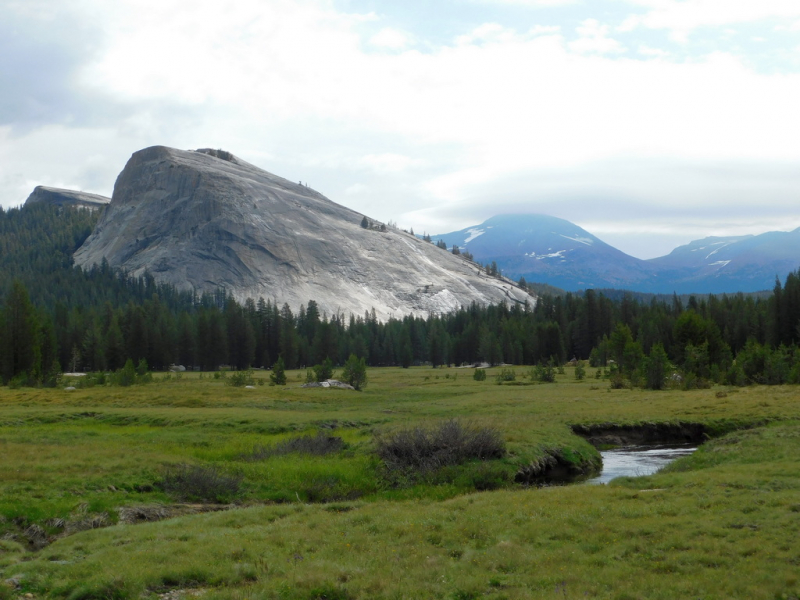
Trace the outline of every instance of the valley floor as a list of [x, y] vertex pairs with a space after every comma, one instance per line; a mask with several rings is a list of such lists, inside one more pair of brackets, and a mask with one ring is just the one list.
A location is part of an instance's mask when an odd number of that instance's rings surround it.
[[[79, 599], [161, 597], [325, 599], [424, 598], [460, 599], [585, 598], [800, 598], [800, 401], [800, 387], [790, 386], [673, 391], [613, 390], [589, 368], [589, 378], [578, 382], [569, 368], [554, 384], [536, 384], [518, 367], [516, 385], [496, 385], [491, 370], [486, 381], [477, 382], [469, 369], [369, 369], [365, 392], [301, 387], [306, 373], [290, 372], [287, 387], [236, 388], [210, 374], [161, 377], [149, 386], [0, 390], [0, 598], [39, 597]], [[701, 423], [710, 438], [696, 453], [649, 477], [618, 479], [606, 486], [523, 486], [513, 483], [513, 473], [556, 455], [575, 465], [591, 464], [598, 452], [573, 432], [572, 425]], [[508, 454], [500, 460], [475, 462], [421, 478], [388, 476], [374, 452], [377, 438], [408, 427], [427, 426], [454, 418], [501, 432]], [[259, 454], [259, 450], [319, 431], [342, 440], [344, 446], [325, 456]], [[219, 485], [203, 503], [163, 484], [196, 466]]]

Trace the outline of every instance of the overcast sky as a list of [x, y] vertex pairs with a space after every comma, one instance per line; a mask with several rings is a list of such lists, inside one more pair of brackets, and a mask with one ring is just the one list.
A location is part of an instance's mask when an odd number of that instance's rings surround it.
[[377, 219], [440, 234], [473, 225], [499, 213], [544, 213], [568, 219], [635, 257], [652, 258], [699, 237], [797, 229], [800, 217], [800, 0], [791, 0], [211, 0], [0, 0], [0, 205], [17, 207], [39, 183], [111, 195], [115, 179], [133, 151], [158, 144], [180, 148], [219, 147], [271, 172], [308, 185], [336, 201]]

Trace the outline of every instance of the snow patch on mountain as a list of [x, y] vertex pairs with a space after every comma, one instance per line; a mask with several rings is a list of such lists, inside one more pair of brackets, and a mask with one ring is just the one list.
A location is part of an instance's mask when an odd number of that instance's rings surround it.
[[568, 250], [560, 250], [556, 252], [548, 254], [541, 255], [537, 255], [536, 252], [526, 253], [525, 252], [524, 256], [540, 260], [548, 258], [559, 258], [563, 259], [566, 258], [562, 255]]
[[721, 242], [717, 244], [724, 244], [719, 248], [715, 249], [705, 257], [707, 259], [721, 250], [730, 245], [730, 243], [723, 243]]
[[[585, 245], [590, 246], [593, 244], [593, 240], [589, 238], [576, 236], [577, 237], [570, 237], [566, 235], [562, 234], [557, 234], [564, 238], [581, 243]], [[557, 232], [553, 232], [554, 234]]]
[[467, 244], [481, 235], [485, 233], [485, 230], [473, 228], [468, 230], [467, 233], [470, 234], [463, 242], [465, 245]]

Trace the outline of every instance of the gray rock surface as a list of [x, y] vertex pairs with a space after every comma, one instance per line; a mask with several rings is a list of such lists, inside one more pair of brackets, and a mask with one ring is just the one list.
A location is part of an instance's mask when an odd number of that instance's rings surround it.
[[287, 304], [294, 310], [313, 299], [326, 314], [361, 314], [374, 308], [379, 319], [408, 315], [446, 312], [471, 302], [486, 303], [534, 301], [512, 282], [488, 277], [474, 264], [396, 229], [361, 228], [363, 215], [335, 203], [314, 190], [266, 172], [221, 150], [184, 151], [158, 146], [135, 152], [116, 181], [112, 201], [91, 236], [75, 254], [75, 263], [87, 268], [106, 258], [111, 266], [124, 268], [136, 276], [148, 271], [159, 281], [168, 282], [181, 289], [202, 292], [224, 288], [240, 300], [260, 297]]
[[29, 205], [45, 203], [60, 206], [75, 206], [83, 208], [95, 209], [104, 207], [111, 202], [109, 198], [100, 195], [70, 190], [43, 186], [37, 186], [26, 200], [25, 205]]

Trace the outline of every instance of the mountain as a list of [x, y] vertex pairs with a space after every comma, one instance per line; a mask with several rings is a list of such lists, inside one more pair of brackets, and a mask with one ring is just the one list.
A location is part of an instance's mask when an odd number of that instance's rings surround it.
[[36, 186], [25, 202], [26, 206], [37, 204], [48, 204], [58, 206], [72, 206], [84, 208], [95, 209], [101, 208], [105, 206], [110, 202], [109, 198], [100, 195], [70, 190], [43, 186]]
[[278, 177], [221, 150], [185, 151], [155, 146], [134, 153], [117, 179], [110, 204], [92, 234], [74, 255], [75, 263], [86, 268], [107, 259], [109, 266], [123, 268], [133, 275], [149, 272], [157, 281], [171, 284], [182, 290], [214, 291], [222, 287], [239, 299], [263, 297], [296, 308], [312, 299], [327, 313], [363, 314], [373, 308], [380, 319], [412, 313], [442, 313], [470, 303], [524, 302], [531, 297], [509, 281], [485, 276], [474, 264], [396, 229], [365, 222], [365, 216], [335, 203], [310, 188]]
[[500, 215], [491, 218], [480, 225], [459, 231], [432, 237], [434, 241], [443, 240], [450, 248], [454, 245], [467, 250], [481, 263], [496, 262], [504, 274], [516, 280], [523, 277], [528, 281], [545, 283], [571, 291], [594, 287], [631, 288], [651, 280], [657, 272], [658, 268], [626, 254], [602, 241], [587, 231], [564, 219], [538, 214], [521, 215]]
[[800, 268], [800, 228], [790, 232], [770, 232], [754, 236], [722, 237], [708, 237], [677, 248], [668, 255], [649, 260], [650, 264], [660, 269], [662, 278], [670, 282], [676, 292], [701, 291], [709, 293], [740, 291], [746, 292], [772, 289], [777, 276], [782, 282], [788, 273]]
[[498, 215], [479, 225], [451, 233], [433, 236], [434, 241], [442, 240], [450, 247], [456, 245], [472, 253], [476, 261], [487, 263], [494, 261], [506, 276], [516, 279], [523, 276], [527, 281], [545, 283], [571, 291], [589, 288], [613, 288], [652, 293], [719, 293], [754, 292], [773, 288], [776, 276], [781, 280], [800, 266], [800, 229], [790, 232], [770, 232], [755, 236], [709, 237], [677, 248], [669, 255], [649, 260], [641, 260], [617, 250], [571, 222], [549, 215]]

